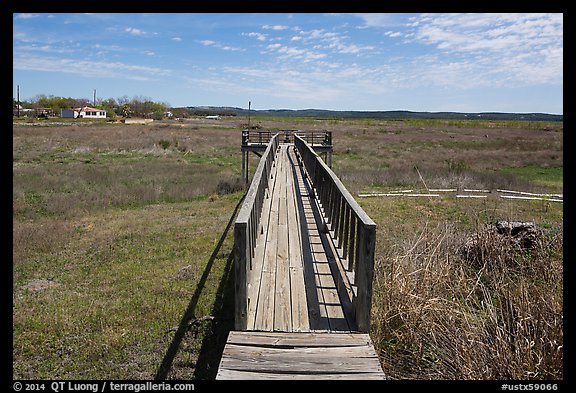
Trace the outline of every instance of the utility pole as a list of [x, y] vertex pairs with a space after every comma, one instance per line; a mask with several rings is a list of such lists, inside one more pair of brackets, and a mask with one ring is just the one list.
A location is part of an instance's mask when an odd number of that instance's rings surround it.
[[19, 119], [20, 115], [20, 106], [19, 89], [19, 85], [17, 85], [17, 116]]
[[96, 89], [94, 89], [93, 104], [94, 107], [96, 107]]
[[250, 113], [251, 101], [249, 101], [248, 116], [248, 127], [250, 130]]

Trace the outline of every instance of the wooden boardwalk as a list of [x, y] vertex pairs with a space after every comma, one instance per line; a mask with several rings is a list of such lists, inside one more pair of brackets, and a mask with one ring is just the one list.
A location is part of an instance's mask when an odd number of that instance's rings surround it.
[[321, 233], [316, 217], [319, 217], [318, 207], [310, 196], [311, 191], [304, 181], [301, 167], [298, 163], [292, 145], [281, 143], [277, 155], [275, 168], [269, 186], [269, 197], [264, 202], [261, 221], [262, 225], [262, 234], [258, 237], [252, 269], [248, 279], [248, 330], [292, 332], [307, 332], [316, 330], [333, 331], [351, 331], [350, 326], [339, 298], [335, 282], [330, 269], [328, 255], [334, 260], [333, 253], [326, 235]]
[[339, 227], [335, 222], [327, 223], [327, 206], [323, 206], [293, 143], [277, 143], [269, 148], [271, 157], [263, 156], [262, 161], [268, 160], [265, 176], [266, 187], [260, 185], [259, 212], [249, 214], [259, 218], [252, 227], [254, 240], [239, 238], [241, 259], [246, 254], [245, 266], [236, 267], [237, 304], [245, 307], [236, 313], [244, 318], [236, 324], [238, 331], [230, 332], [216, 379], [385, 379], [367, 330], [359, 331], [354, 303], [358, 290], [353, 279], [351, 256], [362, 254], [359, 250], [345, 259], [346, 240], [335, 241]]
[[256, 332], [244, 331], [230, 333], [216, 379], [312, 379], [316, 380], [323, 379], [335, 380], [342, 379], [383, 380], [384, 375], [368, 334], [352, 333], [302, 333]]

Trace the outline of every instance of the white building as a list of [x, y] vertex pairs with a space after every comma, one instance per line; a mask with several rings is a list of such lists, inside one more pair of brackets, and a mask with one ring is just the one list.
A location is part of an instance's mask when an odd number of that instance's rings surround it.
[[85, 106], [85, 107], [66, 109], [61, 110], [61, 118], [84, 118], [97, 119], [106, 118], [107, 114], [105, 110]]

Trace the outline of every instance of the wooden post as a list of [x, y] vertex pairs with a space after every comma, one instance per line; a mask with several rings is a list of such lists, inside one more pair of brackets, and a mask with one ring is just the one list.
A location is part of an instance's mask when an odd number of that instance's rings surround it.
[[249, 159], [250, 153], [248, 150], [246, 153], [246, 162], [245, 173], [246, 183], [250, 182], [249, 181]]
[[242, 177], [246, 185], [248, 182], [248, 178], [247, 178], [245, 169], [246, 167], [246, 156], [247, 152], [246, 151], [242, 151]]
[[245, 330], [247, 326], [247, 313], [248, 309], [247, 288], [247, 264], [249, 256], [248, 253], [251, 253], [248, 247], [248, 229], [246, 223], [236, 223], [234, 229], [234, 236], [235, 262], [234, 266], [235, 274], [235, 279], [234, 283], [235, 291], [235, 330]]
[[360, 332], [370, 332], [372, 293], [372, 284], [374, 272], [374, 256], [376, 233], [376, 226], [367, 226], [359, 224], [358, 239], [359, 257], [357, 263], [357, 268], [354, 280], [358, 290], [355, 302], [356, 320]]

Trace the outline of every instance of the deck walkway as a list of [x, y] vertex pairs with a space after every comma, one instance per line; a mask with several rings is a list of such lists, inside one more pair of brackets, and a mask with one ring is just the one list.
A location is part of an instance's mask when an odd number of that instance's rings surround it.
[[298, 160], [293, 143], [280, 143], [276, 151], [262, 207], [254, 250], [246, 276], [247, 292], [246, 330], [230, 332], [216, 379], [385, 379], [369, 335], [358, 331], [352, 304], [347, 295], [353, 291], [352, 285], [341, 277], [347, 277], [344, 267], [348, 264], [333, 238], [306, 172]]
[[257, 240], [252, 270], [248, 278], [248, 330], [294, 332], [306, 332], [318, 330], [329, 331], [350, 331], [351, 315], [347, 318], [339, 298], [335, 282], [330, 269], [329, 256], [334, 265], [334, 252], [327, 236], [319, 230], [322, 223], [315, 200], [310, 197], [311, 190], [304, 180], [301, 167], [290, 144], [280, 144], [276, 160], [275, 170], [269, 184], [269, 198], [264, 201], [261, 221], [262, 225], [262, 233]]
[[370, 338], [368, 334], [358, 333], [292, 333], [243, 331], [230, 333], [216, 379], [258, 379], [287, 379], [294, 380], [309, 379], [336, 380], [340, 379], [383, 380], [384, 376]]

